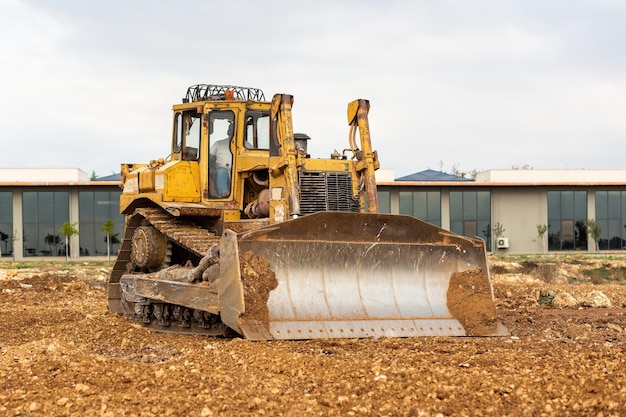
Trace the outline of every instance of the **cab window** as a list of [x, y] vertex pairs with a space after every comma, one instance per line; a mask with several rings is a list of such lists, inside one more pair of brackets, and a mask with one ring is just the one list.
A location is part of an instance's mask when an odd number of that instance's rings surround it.
[[199, 155], [201, 128], [201, 116], [194, 110], [190, 110], [177, 113], [175, 117], [174, 136], [172, 152], [177, 154], [181, 154], [181, 159], [191, 161], [198, 160]]
[[248, 111], [246, 113], [246, 117], [245, 128], [246, 126], [244, 145], [247, 149], [253, 149], [268, 150], [270, 141], [269, 138], [269, 129], [270, 125], [269, 114], [265, 112], [255, 111]]
[[236, 125], [234, 113], [230, 110], [226, 111], [214, 110], [209, 113], [209, 193], [212, 198], [227, 198], [231, 193], [231, 183], [233, 164], [232, 141], [234, 137], [234, 129]]

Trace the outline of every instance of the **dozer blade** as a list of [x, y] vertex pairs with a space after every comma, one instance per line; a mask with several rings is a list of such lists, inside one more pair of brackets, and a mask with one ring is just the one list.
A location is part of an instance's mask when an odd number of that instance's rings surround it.
[[[240, 265], [223, 271], [221, 281], [229, 287], [221, 289], [222, 315], [231, 316], [228, 324], [251, 340], [283, 339], [362, 338], [424, 336], [502, 336], [510, 334], [497, 319], [483, 241], [454, 234], [410, 216], [336, 212], [320, 212], [279, 224], [236, 235], [232, 233], [222, 239], [237, 241], [221, 254], [221, 264]], [[232, 289], [243, 287], [244, 312], [239, 301], [231, 309], [225, 299], [242, 299]], [[242, 286], [232, 285], [241, 280]]]

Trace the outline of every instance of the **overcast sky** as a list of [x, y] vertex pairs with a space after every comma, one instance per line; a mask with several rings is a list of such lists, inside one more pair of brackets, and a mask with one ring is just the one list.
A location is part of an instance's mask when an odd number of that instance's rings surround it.
[[294, 130], [313, 137], [308, 151], [315, 157], [327, 157], [333, 150], [347, 148], [346, 104], [355, 98], [369, 98], [372, 141], [384, 168], [394, 169], [397, 177], [430, 168], [449, 172], [455, 166], [464, 171], [527, 166], [537, 169], [551, 168], [626, 169], [626, 0], [365, 1], [216, 1], [170, 2], [162, 1], [0, 0], [0, 167], [76, 167], [99, 176], [119, 172], [120, 162], [144, 163], [169, 154], [172, 105], [180, 102], [188, 86], [200, 83], [230, 84], [261, 88], [269, 98], [276, 92], [294, 94]]

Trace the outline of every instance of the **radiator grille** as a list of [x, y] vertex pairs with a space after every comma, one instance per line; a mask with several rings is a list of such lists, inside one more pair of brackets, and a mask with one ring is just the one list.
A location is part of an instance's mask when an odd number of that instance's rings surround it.
[[307, 172], [300, 172], [299, 178], [301, 195], [300, 202], [301, 215], [322, 211], [348, 211], [359, 212], [359, 200], [352, 197], [352, 179], [350, 173], [328, 172]]

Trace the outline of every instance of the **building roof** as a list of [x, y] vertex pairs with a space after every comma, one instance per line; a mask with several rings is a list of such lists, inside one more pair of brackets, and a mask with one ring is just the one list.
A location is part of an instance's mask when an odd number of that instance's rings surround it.
[[79, 182], [90, 181], [87, 173], [77, 168], [0, 168], [0, 182]]
[[500, 183], [531, 184], [553, 183], [578, 184], [622, 184], [626, 185], [626, 170], [604, 170], [582, 169], [508, 169], [504, 170], [495, 169], [477, 173], [475, 182]]
[[115, 180], [105, 179], [106, 177], [97, 181], [90, 181], [89, 177], [87, 173], [77, 168], [0, 168], [0, 186], [58, 186], [89, 185], [119, 185], [119, 177]]
[[423, 171], [404, 176], [396, 179], [396, 181], [472, 181], [471, 179], [429, 169]]
[[115, 173], [110, 175], [96, 178], [94, 181], [120, 181], [121, 179], [121, 174], [119, 173]]
[[424, 173], [430, 170], [404, 177], [391, 181], [388, 175], [384, 178], [377, 179], [377, 184], [384, 186], [417, 187], [529, 187], [537, 186], [564, 187], [587, 187], [591, 186], [600, 187], [626, 187], [626, 170], [549, 169], [542, 170], [530, 169], [519, 170], [513, 169], [505, 170], [489, 170], [477, 174], [474, 180], [453, 176], [447, 180], [431, 178], [412, 179], [415, 175]]

